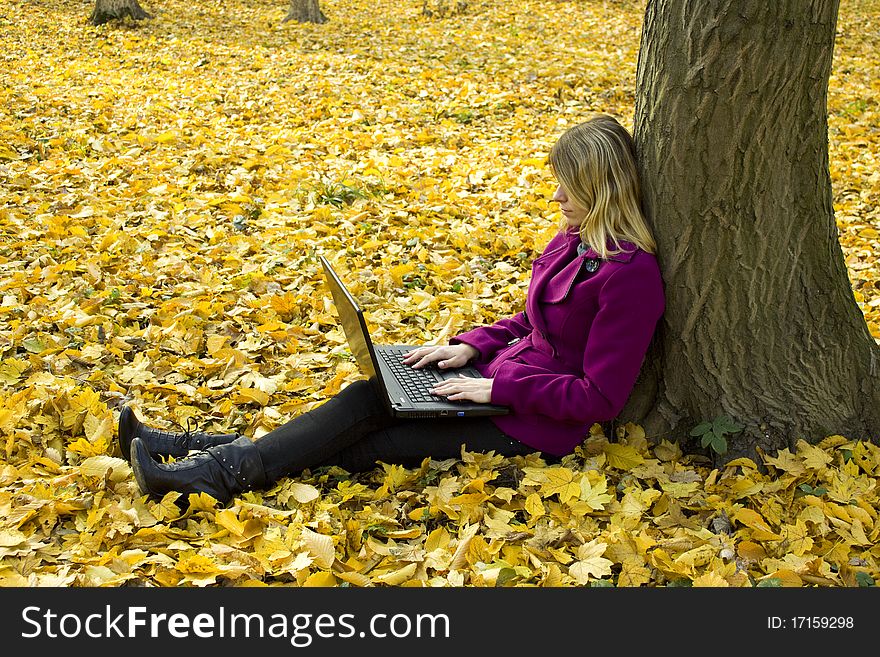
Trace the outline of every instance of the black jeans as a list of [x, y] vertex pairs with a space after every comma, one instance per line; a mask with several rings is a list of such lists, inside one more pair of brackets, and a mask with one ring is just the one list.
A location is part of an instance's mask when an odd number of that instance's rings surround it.
[[316, 408], [297, 417], [255, 441], [269, 482], [298, 473], [307, 468], [336, 465], [350, 472], [364, 472], [376, 467], [378, 461], [412, 467], [419, 465], [425, 457], [441, 460], [460, 457], [463, 444], [468, 452], [493, 452], [506, 456], [522, 455], [538, 451], [506, 435], [488, 417], [403, 420], [390, 415], [369, 381], [359, 379]]

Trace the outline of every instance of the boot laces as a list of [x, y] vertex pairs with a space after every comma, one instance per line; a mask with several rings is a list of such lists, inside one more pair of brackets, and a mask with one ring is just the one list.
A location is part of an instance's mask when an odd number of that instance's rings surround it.
[[174, 439], [174, 445], [182, 449], [188, 449], [191, 441], [199, 431], [198, 423], [192, 416], [188, 416], [186, 420], [186, 428], [177, 423], [178, 428], [183, 429], [183, 432], [176, 435]]

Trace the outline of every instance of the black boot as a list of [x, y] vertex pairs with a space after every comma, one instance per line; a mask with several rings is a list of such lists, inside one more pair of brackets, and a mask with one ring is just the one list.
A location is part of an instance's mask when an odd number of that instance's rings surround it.
[[172, 463], [159, 463], [151, 457], [144, 441], [138, 436], [131, 441], [131, 463], [134, 476], [142, 493], [159, 498], [174, 490], [186, 496], [190, 493], [207, 493], [223, 504], [228, 503], [240, 492], [265, 486], [266, 478], [261, 458], [255, 445], [248, 437], [242, 436], [230, 443], [212, 447], [192, 454]]
[[240, 434], [209, 434], [201, 432], [186, 431], [182, 433], [168, 432], [152, 428], [140, 422], [131, 407], [125, 406], [120, 413], [118, 425], [118, 438], [121, 451], [125, 459], [130, 461], [130, 443], [136, 436], [142, 439], [151, 455], [156, 456], [163, 455], [177, 458], [185, 456], [192, 450], [201, 450], [216, 445], [229, 443], [238, 438]]

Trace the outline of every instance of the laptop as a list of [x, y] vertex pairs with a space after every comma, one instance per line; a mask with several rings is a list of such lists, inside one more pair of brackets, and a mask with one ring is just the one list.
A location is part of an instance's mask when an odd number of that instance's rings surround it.
[[442, 369], [432, 366], [416, 369], [402, 362], [404, 355], [416, 347], [407, 345], [375, 345], [370, 337], [362, 311], [325, 256], [320, 257], [328, 285], [347, 341], [361, 371], [369, 378], [385, 401], [392, 416], [404, 418], [434, 418], [445, 417], [454, 418], [508, 414], [511, 410], [505, 406], [464, 401], [449, 401], [440, 396], [430, 394], [429, 389], [440, 381], [462, 375], [478, 378], [483, 378], [476, 368], [469, 366], [451, 369]]

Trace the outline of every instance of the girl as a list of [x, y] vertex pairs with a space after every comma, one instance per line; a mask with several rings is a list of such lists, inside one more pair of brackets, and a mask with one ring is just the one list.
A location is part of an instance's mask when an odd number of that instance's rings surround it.
[[[507, 405], [512, 411], [507, 415], [471, 418], [400, 420], [391, 417], [371, 384], [363, 379], [351, 384], [325, 403], [255, 440], [238, 434], [172, 433], [150, 428], [138, 420], [130, 407], [121, 409], [118, 437], [142, 493], [160, 497], [170, 491], [208, 493], [224, 504], [244, 490], [264, 487], [307, 468], [336, 465], [350, 472], [370, 471], [379, 461], [413, 467], [429, 456], [439, 460], [459, 457], [463, 446], [472, 451], [491, 451], [508, 457], [538, 451], [551, 458], [566, 455], [584, 440], [592, 424], [616, 418], [633, 388], [657, 323], [665, 308], [663, 286], [650, 227], [641, 209], [641, 196], [631, 135], [615, 118], [601, 113], [566, 131], [552, 147], [548, 160], [559, 186], [551, 200], [558, 203], [564, 218], [559, 231], [533, 265], [525, 309], [519, 314], [456, 336], [447, 345], [425, 346], [410, 351], [403, 362], [413, 367], [455, 368], [471, 362], [485, 378], [453, 378], [436, 385], [433, 392], [448, 399]], [[183, 458], [167, 464], [154, 459], [161, 454]]]

